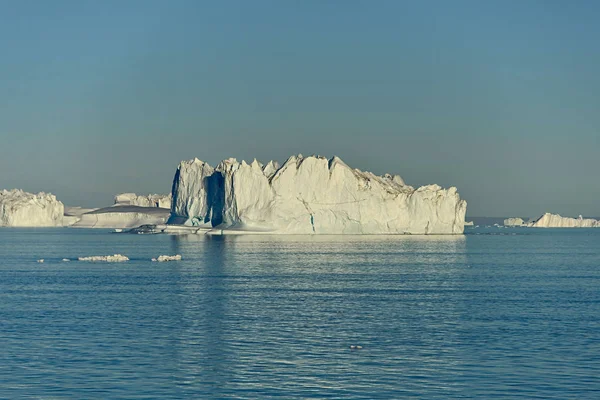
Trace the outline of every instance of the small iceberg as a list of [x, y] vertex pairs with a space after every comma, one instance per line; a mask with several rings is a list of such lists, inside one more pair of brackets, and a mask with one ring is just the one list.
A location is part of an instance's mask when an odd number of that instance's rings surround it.
[[152, 258], [153, 263], [154, 262], [159, 261], [157, 262], [175, 261], [179, 261], [183, 258], [182, 257], [181, 255], [168, 256], [170, 255], [161, 255], [157, 258]]
[[81, 261], [94, 261], [115, 262], [120, 262], [129, 261], [129, 258], [123, 255], [119, 254], [113, 254], [115, 255], [101, 256], [97, 256], [79, 257], [78, 260]]

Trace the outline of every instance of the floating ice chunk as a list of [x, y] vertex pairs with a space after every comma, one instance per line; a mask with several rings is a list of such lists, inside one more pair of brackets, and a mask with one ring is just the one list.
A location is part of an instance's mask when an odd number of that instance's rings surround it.
[[129, 258], [123, 255], [119, 254], [113, 254], [115, 255], [101, 256], [97, 256], [79, 257], [78, 260], [81, 261], [95, 261], [116, 262], [120, 262], [129, 261]]
[[178, 261], [182, 259], [182, 256], [180, 255], [168, 256], [170, 255], [161, 255], [157, 258], [153, 258], [152, 261], [164, 262], [169, 261]]

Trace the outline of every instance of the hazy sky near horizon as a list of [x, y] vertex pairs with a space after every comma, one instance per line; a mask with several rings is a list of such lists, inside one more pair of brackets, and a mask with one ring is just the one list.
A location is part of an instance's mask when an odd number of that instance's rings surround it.
[[265, 1], [2, 1], [0, 33], [0, 187], [53, 192], [67, 205], [104, 206], [119, 192], [168, 193], [179, 160], [197, 157], [214, 165], [223, 158], [284, 160], [292, 153], [338, 155], [351, 166], [377, 173], [398, 173], [412, 186], [434, 183], [458, 187], [471, 216], [535, 216], [547, 211], [570, 215], [600, 216], [600, 23], [600, 2], [592, 1]]

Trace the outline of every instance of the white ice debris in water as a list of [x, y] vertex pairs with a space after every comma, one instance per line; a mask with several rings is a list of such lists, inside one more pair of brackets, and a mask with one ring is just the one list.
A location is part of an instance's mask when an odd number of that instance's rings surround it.
[[152, 261], [164, 262], [169, 261], [178, 261], [182, 259], [182, 256], [180, 255], [168, 256], [170, 255], [161, 255], [157, 258], [153, 258]]
[[134, 193], [122, 193], [115, 196], [114, 201], [114, 205], [127, 205], [145, 207], [155, 207], [169, 209], [171, 208], [171, 194], [166, 195], [164, 194], [160, 194], [138, 195]]
[[600, 227], [600, 221], [593, 219], [584, 219], [581, 215], [577, 218], [563, 217], [557, 214], [546, 213], [538, 219], [527, 224], [527, 226], [533, 227], [552, 228], [577, 228], [596, 227]]
[[113, 254], [115, 255], [101, 256], [97, 256], [79, 257], [78, 260], [81, 261], [95, 261], [116, 262], [120, 262], [129, 261], [129, 258], [123, 255], [119, 254]]
[[38, 259], [37, 262], [40, 263], [44, 263], [44, 259]]
[[0, 226], [25, 227], [47, 227], [62, 226], [63, 222], [64, 206], [62, 202], [58, 201], [54, 195], [41, 192], [37, 194], [30, 193], [17, 189], [9, 190], [0, 190]]
[[336, 156], [329, 160], [323, 157], [291, 156], [281, 167], [272, 161], [264, 165], [255, 160], [250, 164], [232, 159], [224, 160], [215, 168], [198, 159], [181, 162], [174, 176], [170, 224], [182, 224], [210, 228], [212, 233], [357, 234], [461, 234], [464, 230], [466, 202], [461, 200], [456, 188], [443, 189], [437, 185], [428, 185], [416, 189], [405, 184], [400, 176], [385, 175], [381, 176], [351, 168]]

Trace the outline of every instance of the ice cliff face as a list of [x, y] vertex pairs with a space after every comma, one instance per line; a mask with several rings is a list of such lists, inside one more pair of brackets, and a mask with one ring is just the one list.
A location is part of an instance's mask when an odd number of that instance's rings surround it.
[[416, 189], [405, 184], [401, 177], [388, 175], [379, 176], [351, 168], [336, 156], [331, 159], [316, 156], [304, 157], [300, 155], [290, 157], [281, 167], [273, 161], [263, 165], [255, 160], [250, 164], [232, 159], [224, 160], [215, 168], [197, 159], [181, 162], [176, 172], [172, 190], [171, 223], [194, 225], [233, 231], [267, 232], [293, 234], [459, 234], [463, 232], [466, 202], [461, 200], [456, 188], [443, 189], [437, 185], [424, 186]]
[[133, 206], [148, 207], [171, 208], [171, 194], [166, 195], [156, 194], [142, 195], [138, 195], [134, 193], [122, 193], [115, 196], [114, 201], [115, 205], [125, 206], [129, 205]]
[[58, 201], [54, 195], [41, 192], [37, 194], [28, 193], [18, 189], [14, 189], [9, 191], [5, 190], [0, 191], [0, 226], [25, 227], [40, 227], [63, 226], [63, 220], [64, 206], [62, 202]]
[[600, 221], [593, 219], [584, 219], [581, 215], [577, 218], [563, 217], [557, 214], [546, 213], [538, 219], [533, 222], [527, 225], [531, 227], [554, 228], [577, 228], [596, 227], [600, 227]]

